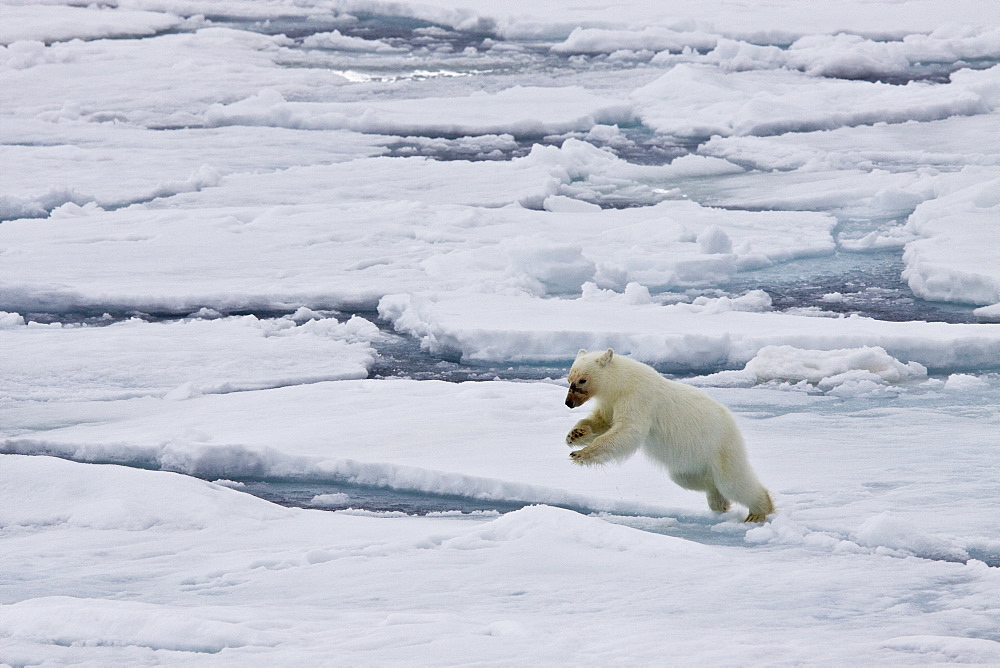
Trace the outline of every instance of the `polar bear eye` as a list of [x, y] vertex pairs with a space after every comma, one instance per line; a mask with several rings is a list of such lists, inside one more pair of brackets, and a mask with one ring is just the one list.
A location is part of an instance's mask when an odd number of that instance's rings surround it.
[[578, 385], [582, 385], [586, 384], [587, 380], [585, 379], [581, 379], [578, 381]]

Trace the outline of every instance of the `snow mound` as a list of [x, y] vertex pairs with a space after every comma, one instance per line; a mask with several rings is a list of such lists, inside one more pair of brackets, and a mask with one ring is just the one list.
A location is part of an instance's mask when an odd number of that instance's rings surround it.
[[[207, 394], [266, 388], [292, 384], [366, 377], [376, 354], [371, 343], [382, 335], [375, 324], [356, 316], [341, 324], [334, 318], [308, 320], [297, 326], [294, 318], [259, 319], [253, 316], [219, 318], [217, 313], [199, 312], [210, 317], [153, 323], [133, 319], [102, 327], [26, 324], [18, 314], [0, 315], [0, 346], [8, 353], [0, 357], [0, 374], [5, 378], [0, 397], [45, 400], [87, 397], [101, 400], [145, 396], [163, 396], [177, 401]], [[75, 363], [68, 366], [64, 355], [73, 355]], [[63, 356], [52, 356], [53, 346], [62, 351]]]
[[659, 52], [664, 51], [678, 52], [688, 49], [707, 50], [715, 47], [719, 39], [717, 35], [696, 31], [681, 31], [659, 26], [649, 26], [638, 31], [591, 28], [577, 28], [562, 42], [553, 46], [551, 50], [556, 53], [569, 54], [609, 54], [622, 50]]
[[[49, 527], [54, 526], [101, 531], [154, 532], [209, 529], [235, 518], [272, 519], [290, 516], [290, 510], [212, 483], [173, 473], [143, 471], [116, 465], [88, 466], [86, 477], [73, 477], [72, 472], [81, 470], [79, 464], [49, 457], [4, 455], [3, 483], [0, 487], [0, 527]], [[20, 481], [18, 485], [11, 484], [15, 477]]]
[[460, 549], [475, 549], [491, 546], [501, 542], [521, 542], [527, 544], [569, 545], [610, 552], [635, 552], [646, 555], [662, 554], [677, 558], [707, 559], [711, 562], [725, 563], [726, 559], [708, 547], [694, 542], [647, 532], [608, 522], [598, 517], [587, 516], [574, 511], [545, 505], [533, 505], [505, 514], [469, 533], [446, 542], [445, 547]]
[[[26, 3], [26, 7], [6, 5], [3, 9], [3, 19], [0, 23], [0, 45], [13, 45], [31, 40], [40, 45], [44, 42], [147, 36], [177, 27], [183, 21], [176, 15], [158, 12], [133, 10], [105, 5], [94, 4], [87, 7], [59, 6], [42, 3]], [[4, 60], [0, 54], [0, 64]]]
[[501, 242], [499, 248], [507, 260], [507, 273], [513, 284], [520, 286], [530, 293], [537, 295], [574, 293], [579, 291], [583, 283], [592, 279], [596, 270], [595, 264], [583, 256], [581, 245], [559, 243], [536, 237], [515, 237]]
[[[1000, 322], [1000, 304], [994, 304], [978, 308], [974, 310], [974, 314], [980, 321], [993, 322]], [[0, 322], [2, 322], [2, 315], [0, 315]]]
[[[976, 73], [971, 81], [932, 87], [918, 83], [896, 86], [887, 84], [833, 79], [816, 80], [805, 74], [784, 70], [761, 70], [727, 73], [711, 67], [681, 64], [632, 94], [637, 113], [644, 123], [662, 133], [683, 137], [696, 137], [757, 135], [762, 136], [872, 124], [878, 122], [900, 123], [912, 120], [931, 121], [957, 115], [970, 115], [988, 112], [991, 103], [976, 87], [999, 76], [1000, 72]], [[805, 85], [812, 91], [807, 99], [800, 94]]]
[[616, 301], [631, 305], [648, 304], [653, 302], [649, 289], [637, 282], [631, 282], [627, 284], [623, 293], [619, 293], [613, 290], [599, 288], [594, 282], [585, 282], [581, 290], [581, 299], [585, 301]]
[[991, 639], [954, 636], [924, 635], [894, 637], [884, 642], [883, 647], [905, 653], [909, 656], [917, 655], [927, 662], [960, 663], [991, 665], [1000, 664], [1000, 642]]
[[927, 377], [927, 368], [917, 362], [901, 363], [879, 346], [829, 350], [805, 350], [788, 345], [764, 346], [740, 371], [725, 371], [694, 379], [692, 384], [714, 386], [747, 387], [773, 381], [781, 381], [795, 384], [806, 383], [835, 396], [855, 396], [879, 391], [887, 384]]
[[[817, 34], [801, 37], [785, 49], [770, 45], [758, 45], [739, 40], [720, 38], [713, 50], [698, 61], [716, 64], [726, 71], [733, 72], [757, 69], [795, 69], [811, 76], [853, 79], [868, 79], [906, 75], [916, 65], [929, 62], [948, 62], [966, 59], [996, 59], [1000, 54], [1000, 30], [994, 28], [951, 25], [939, 27], [930, 34], [911, 34], [900, 40], [876, 40], [853, 34]], [[664, 55], [656, 60], [668, 60]]]
[[342, 508], [350, 503], [350, 496], [345, 493], [331, 493], [325, 494], [315, 495], [309, 502], [311, 506], [321, 508]]
[[[205, 111], [205, 121], [209, 126], [249, 125], [318, 130], [346, 129], [365, 133], [430, 136], [504, 134], [516, 136], [539, 136], [589, 130], [598, 124], [610, 125], [634, 122], [634, 115], [630, 104], [598, 95], [578, 86], [554, 88], [517, 86], [494, 93], [477, 92], [465, 97], [376, 100], [361, 102], [290, 102], [278, 91], [266, 88], [255, 95], [230, 104], [215, 103]], [[448, 116], [441, 116], [442, 107], [449, 110]]]
[[958, 302], [986, 306], [1000, 303], [1000, 262], [998, 258], [1000, 237], [1000, 179], [982, 179], [970, 171], [964, 181], [977, 180], [971, 185], [953, 187], [952, 191], [920, 204], [906, 222], [906, 230], [921, 238], [907, 244], [903, 258], [906, 265], [903, 275], [916, 295], [929, 300]]
[[25, 325], [25, 320], [20, 314], [0, 311], [0, 329], [13, 329], [21, 327]]
[[976, 376], [969, 374], [950, 374], [942, 388], [947, 391], [960, 392], [982, 390], [989, 386], [986, 381]]
[[965, 561], [970, 557], [965, 551], [948, 544], [945, 540], [928, 534], [914, 523], [895, 516], [889, 512], [884, 512], [865, 521], [852, 536], [859, 545], [883, 550], [887, 549], [928, 558]]
[[[770, 295], [758, 290], [736, 297], [698, 297], [691, 303], [662, 304], [647, 302], [640, 286], [632, 288], [631, 296], [591, 285], [585, 285], [579, 299], [542, 299], [521, 294], [455, 293], [389, 294], [379, 302], [379, 316], [391, 322], [396, 330], [419, 338], [424, 349], [471, 362], [488, 361], [570, 362], [578, 349], [612, 349], [668, 371], [710, 373], [722, 368], [742, 368], [768, 346], [790, 346], [756, 362], [763, 377], [821, 383], [828, 389], [851, 382], [857, 391], [920, 376], [929, 368], [951, 370], [994, 366], [1000, 353], [1000, 330], [991, 325], [882, 321], [858, 317], [819, 318], [772, 311]], [[736, 371], [708, 377], [708, 381], [747, 387], [759, 381], [753, 366], [750, 371]]]
[[373, 39], [365, 39], [343, 35], [338, 29], [333, 31], [311, 35], [303, 39], [303, 46], [310, 48], [317, 48], [343, 51], [389, 53], [402, 51], [381, 40]]
[[216, 654], [227, 648], [274, 644], [266, 639], [269, 633], [226, 620], [211, 619], [208, 615], [193, 613], [188, 606], [164, 605], [132, 601], [121, 601], [63, 596], [50, 596], [31, 599], [0, 608], [0, 633], [6, 638], [65, 646], [133, 646], [162, 650]]
[[838, 377], [856, 371], [862, 371], [883, 382], [893, 382], [926, 376], [926, 367], [915, 362], [903, 363], [890, 356], [882, 347], [866, 347], [825, 351], [797, 349], [791, 346], [768, 346], [761, 349], [758, 353], [746, 366], [746, 370], [754, 374], [759, 381], [784, 380], [795, 382], [802, 380], [812, 383], [835, 383]]

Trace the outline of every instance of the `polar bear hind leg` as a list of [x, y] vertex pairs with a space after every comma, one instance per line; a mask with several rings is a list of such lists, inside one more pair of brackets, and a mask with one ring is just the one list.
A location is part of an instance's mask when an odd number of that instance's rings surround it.
[[[765, 521], [767, 515], [772, 514], [775, 510], [773, 502], [768, 491], [757, 479], [749, 466], [738, 470], [735, 475], [716, 475], [715, 482], [723, 498], [728, 498], [747, 506], [749, 514], [745, 522], [761, 523]], [[711, 508], [712, 503], [711, 492], [708, 500]]]
[[707, 498], [710, 509], [717, 512], [725, 512], [729, 510], [731, 505], [729, 501], [721, 493], [718, 489], [713, 486], [712, 488], [707, 491]]
[[678, 485], [686, 489], [706, 492], [708, 504], [711, 510], [718, 512], [725, 512], [729, 510], [731, 505], [729, 501], [720, 491], [716, 485], [711, 472], [707, 471], [699, 474], [671, 472], [670, 476]]

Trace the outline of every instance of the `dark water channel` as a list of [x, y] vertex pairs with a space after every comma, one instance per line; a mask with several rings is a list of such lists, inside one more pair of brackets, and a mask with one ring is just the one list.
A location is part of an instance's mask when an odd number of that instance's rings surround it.
[[525, 507], [528, 502], [482, 500], [463, 496], [443, 495], [362, 485], [333, 481], [252, 481], [244, 481], [238, 489], [283, 506], [332, 510], [358, 509], [372, 512], [403, 513], [410, 515], [422, 515], [439, 512], [458, 512], [462, 513], [489, 512], [505, 513]]

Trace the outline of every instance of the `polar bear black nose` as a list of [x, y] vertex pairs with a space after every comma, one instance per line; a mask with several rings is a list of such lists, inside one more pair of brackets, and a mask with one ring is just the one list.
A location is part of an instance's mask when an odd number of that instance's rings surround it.
[[565, 400], [565, 405], [570, 408], [574, 408], [574, 406], [573, 402], [571, 398], [567, 397], [566, 402]]

